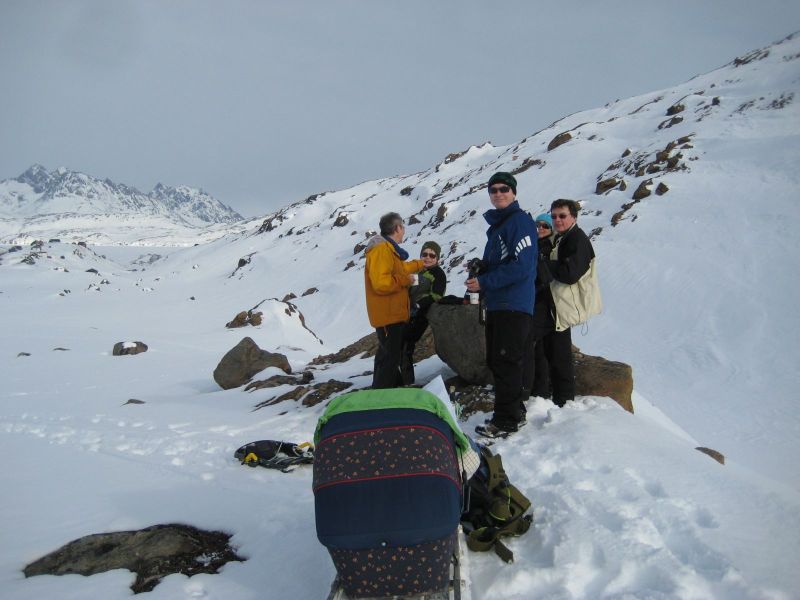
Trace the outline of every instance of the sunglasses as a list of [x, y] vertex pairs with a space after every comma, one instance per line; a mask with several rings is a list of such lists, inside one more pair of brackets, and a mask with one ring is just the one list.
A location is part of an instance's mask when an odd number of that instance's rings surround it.
[[433, 258], [433, 259], [437, 258], [437, 255], [433, 253], [429, 252], [422, 252], [420, 256], [423, 258]]
[[565, 219], [570, 216], [570, 213], [560, 213], [562, 214], [551, 213], [551, 218], [555, 220], [556, 219]]
[[546, 223], [542, 222], [539, 222], [535, 225], [538, 227], [536, 228], [551, 229], [550, 225]]
[[507, 186], [493, 186], [488, 189], [489, 194], [503, 193], [507, 193], [511, 191], [511, 187]]

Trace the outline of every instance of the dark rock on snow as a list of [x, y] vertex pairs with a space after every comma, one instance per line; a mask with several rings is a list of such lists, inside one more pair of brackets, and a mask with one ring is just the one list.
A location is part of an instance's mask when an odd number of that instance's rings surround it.
[[148, 346], [139, 340], [135, 342], [119, 342], [115, 344], [112, 350], [112, 356], [133, 355], [145, 352], [148, 350]]
[[332, 379], [325, 382], [318, 383], [311, 386], [298, 386], [280, 396], [271, 398], [256, 405], [256, 409], [280, 403], [287, 400], [302, 401], [303, 406], [314, 406], [328, 399], [333, 395], [352, 387], [352, 383]]
[[479, 322], [478, 305], [455, 305], [433, 304], [428, 313], [428, 319], [433, 332], [436, 354], [463, 379], [469, 383], [483, 385], [493, 382], [491, 373], [486, 365], [485, 356], [485, 340], [484, 327]]
[[311, 361], [310, 365], [319, 365], [335, 363], [342, 363], [347, 361], [354, 357], [363, 358], [373, 357], [376, 353], [378, 344], [375, 332], [373, 332], [332, 354], [318, 356]]
[[653, 183], [652, 179], [648, 179], [641, 182], [635, 191], [632, 197], [635, 200], [640, 200], [647, 197], [651, 195], [651, 191], [649, 188]]
[[718, 462], [723, 465], [725, 464], [725, 456], [719, 452], [715, 450], [705, 447], [698, 447], [695, 449], [709, 456]]
[[220, 567], [230, 561], [243, 561], [229, 545], [230, 535], [220, 531], [205, 531], [187, 525], [169, 524], [152, 526], [141, 530], [94, 534], [73, 541], [26, 566], [23, 571], [25, 576], [79, 574], [87, 576], [116, 569], [126, 569], [136, 573], [137, 577], [131, 588], [134, 593], [147, 592], [155, 588], [163, 577], [175, 573], [180, 573], [190, 576], [200, 573], [217, 573]]
[[278, 367], [287, 374], [291, 374], [291, 368], [285, 355], [278, 353], [273, 353], [260, 349], [256, 343], [249, 337], [244, 337], [236, 346], [226, 353], [214, 371], [213, 376], [215, 381], [224, 389], [231, 389], [245, 384], [256, 374], [269, 367]]
[[573, 138], [569, 132], [564, 132], [554, 137], [548, 145], [547, 150], [550, 151], [567, 142]]
[[307, 370], [298, 375], [274, 375], [264, 380], [250, 382], [245, 388], [245, 392], [259, 389], [271, 388], [283, 385], [301, 385], [309, 383], [313, 380], [313, 373]]

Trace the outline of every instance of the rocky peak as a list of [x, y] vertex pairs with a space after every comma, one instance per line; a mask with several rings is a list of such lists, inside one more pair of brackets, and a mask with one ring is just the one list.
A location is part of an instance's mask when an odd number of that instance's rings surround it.
[[45, 167], [37, 163], [31, 166], [23, 173], [16, 178], [16, 181], [30, 185], [33, 190], [37, 193], [43, 193], [49, 185], [52, 177]]
[[[27, 200], [25, 217], [32, 216], [30, 206], [39, 214], [65, 212], [65, 201], [69, 202], [68, 211], [83, 214], [132, 214], [137, 213], [163, 215], [174, 221], [195, 227], [218, 223], [232, 223], [242, 219], [240, 215], [202, 190], [186, 186], [170, 187], [158, 182], [150, 193], [146, 194], [133, 187], [115, 182], [107, 178], [101, 180], [89, 175], [62, 167], [50, 172], [41, 164], [34, 164], [13, 181], [30, 186], [35, 198], [24, 192], [13, 192], [13, 201], [3, 202], [10, 207], [22, 208], [21, 200]], [[0, 197], [4, 193], [0, 187]]]

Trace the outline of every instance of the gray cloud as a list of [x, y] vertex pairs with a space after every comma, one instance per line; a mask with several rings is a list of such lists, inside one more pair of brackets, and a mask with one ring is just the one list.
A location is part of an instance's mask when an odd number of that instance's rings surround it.
[[149, 190], [156, 182], [200, 186], [246, 215], [262, 214], [315, 192], [352, 185], [364, 180], [425, 169], [449, 153], [488, 140], [498, 144], [512, 143], [567, 114], [621, 98], [669, 86], [726, 63], [736, 55], [786, 36], [800, 23], [800, 4], [788, 1], [673, 2], [659, 6], [626, 0], [590, 3], [573, 0], [532, 2], [420, 1], [391, 2], [303, 0], [291, 2], [132, 1], [6, 1], [0, 4], [0, 67], [4, 90], [0, 96], [0, 179], [17, 175], [35, 161], [52, 168], [61, 165]]

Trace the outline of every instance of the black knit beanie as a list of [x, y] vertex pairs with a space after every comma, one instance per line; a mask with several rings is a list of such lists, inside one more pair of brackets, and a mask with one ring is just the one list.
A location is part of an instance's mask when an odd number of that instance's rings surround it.
[[496, 183], [501, 183], [507, 185], [512, 188], [513, 193], [516, 195], [517, 191], [517, 182], [513, 175], [507, 172], [496, 172], [490, 177], [488, 184], [489, 187]]
[[430, 249], [434, 251], [437, 257], [437, 259], [441, 257], [441, 249], [440, 245], [433, 241], [428, 241], [423, 244], [420, 253], [421, 253], [426, 249]]

